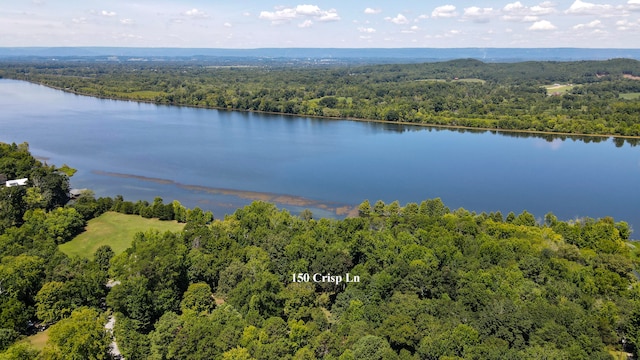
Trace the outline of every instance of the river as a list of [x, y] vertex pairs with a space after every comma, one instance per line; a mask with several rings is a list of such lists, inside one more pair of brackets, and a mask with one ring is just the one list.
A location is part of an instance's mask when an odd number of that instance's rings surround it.
[[452, 209], [463, 207], [471, 211], [532, 212], [540, 221], [548, 211], [563, 219], [610, 216], [640, 228], [640, 147], [607, 139], [590, 142], [574, 139], [549, 139], [482, 132], [456, 131], [413, 126], [222, 111], [100, 99], [72, 94], [21, 81], [0, 79], [0, 142], [29, 142], [32, 154], [56, 165], [66, 164], [79, 170], [70, 181], [74, 188], [90, 188], [99, 196], [123, 195], [128, 200], [150, 200], [159, 195], [167, 202], [176, 199], [189, 207], [199, 206], [213, 211], [216, 217], [221, 217], [257, 198], [271, 201], [295, 213], [309, 207], [315, 216], [342, 217], [353, 211], [362, 200], [408, 203], [439, 197]]

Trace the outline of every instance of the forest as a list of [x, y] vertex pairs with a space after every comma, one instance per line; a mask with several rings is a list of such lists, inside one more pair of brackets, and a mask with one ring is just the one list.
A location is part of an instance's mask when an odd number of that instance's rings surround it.
[[[639, 253], [627, 223], [609, 218], [562, 221], [550, 212], [539, 222], [531, 213], [475, 213], [462, 209], [449, 209], [439, 198], [406, 204], [362, 201], [356, 217], [343, 219], [316, 218], [308, 209], [297, 217], [266, 202], [256, 202], [220, 219], [197, 208], [187, 210], [176, 201], [166, 204], [158, 197], [153, 203], [95, 196], [89, 191], [70, 202], [67, 195], [72, 168], [51, 166], [34, 159], [26, 144], [0, 144], [0, 171], [7, 179], [30, 178], [26, 186], [0, 187], [0, 359], [110, 359], [111, 334], [104, 327], [110, 314], [115, 316], [115, 337], [125, 359], [611, 359], [627, 352], [637, 356], [640, 351], [640, 286], [636, 269]], [[107, 245], [100, 247], [91, 258], [69, 257], [57, 248], [83, 231], [86, 221], [108, 211], [186, 223], [181, 232], [148, 231], [135, 234], [128, 249], [117, 254]], [[48, 340], [42, 351], [34, 348], [24, 338], [47, 327]], [[314, 281], [314, 274], [360, 277], [358, 282]]]
[[628, 59], [615, 59], [604, 61], [493, 63], [469, 59], [413, 64], [307, 66], [283, 65], [276, 63], [234, 66], [196, 59], [192, 61], [125, 61], [121, 62], [57, 61], [38, 60], [15, 62], [4, 60], [0, 62], [0, 78], [25, 80], [80, 94], [153, 103], [246, 111], [254, 111], [333, 118], [344, 118], [472, 128], [582, 135], [607, 135], [621, 137], [640, 137], [640, 61]]

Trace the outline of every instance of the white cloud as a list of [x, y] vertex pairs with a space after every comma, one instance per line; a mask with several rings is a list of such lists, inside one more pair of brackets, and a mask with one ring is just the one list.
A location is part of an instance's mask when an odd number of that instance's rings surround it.
[[359, 32], [366, 33], [374, 33], [377, 31], [373, 28], [371, 28], [359, 27], [358, 30]]
[[541, 16], [552, 14], [556, 12], [554, 4], [548, 1], [543, 2], [535, 6], [529, 7], [524, 5], [519, 1], [507, 4], [502, 10], [503, 15], [502, 19], [506, 21], [523, 22], [534, 22], [539, 20]]
[[274, 24], [288, 23], [294, 19], [303, 17], [312, 18], [318, 21], [326, 22], [331, 21], [337, 21], [341, 19], [337, 12], [335, 9], [323, 10], [315, 5], [308, 5], [304, 4], [302, 5], [298, 5], [294, 8], [282, 8], [275, 11], [261, 11], [259, 18], [270, 21]]
[[556, 10], [554, 4], [550, 2], [547, 1], [532, 7], [529, 9], [536, 15], [546, 15], [551, 14], [556, 12]]
[[601, 28], [602, 26], [602, 22], [599, 20], [595, 20], [585, 24], [580, 24], [573, 26], [573, 29], [577, 30], [585, 28]]
[[506, 4], [502, 11], [509, 12], [519, 12], [527, 8], [521, 3], [522, 2], [516, 1], [518, 2]]
[[231, 28], [233, 25], [231, 24], [232, 23], [226, 22], [222, 25], [225, 27]]
[[416, 32], [420, 30], [420, 28], [418, 26], [414, 25], [415, 26], [411, 26], [409, 29], [405, 29], [400, 32], [407, 34], [411, 34]]
[[575, 0], [575, 1], [570, 7], [570, 8], [565, 11], [566, 14], [585, 15], [602, 15], [604, 11], [605, 13], [613, 9], [613, 6], [608, 4], [599, 4], [584, 2], [580, 0]]
[[322, 15], [317, 19], [320, 21], [326, 22], [331, 21], [337, 21], [342, 20], [335, 9], [331, 9], [327, 11], [322, 13]]
[[135, 23], [133, 19], [125, 18], [127, 19], [120, 19], [120, 23], [124, 25], [133, 25]]
[[617, 30], [621, 31], [636, 30], [640, 29], [640, 19], [635, 22], [632, 22], [626, 19], [615, 22]]
[[455, 10], [457, 9], [454, 5], [443, 5], [445, 6], [440, 6], [435, 8], [432, 12], [431, 16], [435, 18], [450, 18], [458, 16], [458, 14]]
[[539, 20], [539, 17], [537, 16], [524, 16], [518, 21], [525, 22], [535, 22]]
[[463, 18], [471, 20], [478, 23], [484, 23], [489, 22], [494, 13], [494, 8], [481, 8], [473, 6], [474, 7], [465, 8], [464, 11]]
[[319, 7], [315, 5], [309, 5], [303, 4], [305, 5], [297, 5], [296, 10], [297, 14], [302, 15], [307, 15], [312, 16], [321, 15], [321, 11]]
[[386, 17], [385, 20], [392, 22], [392, 23], [400, 25], [409, 23], [409, 21], [404, 15], [400, 14], [397, 15], [397, 16], [393, 18], [390, 17]]
[[419, 15], [417, 19], [421, 20], [426, 19], [430, 18], [429, 17], [429, 15], [427, 14], [422, 14], [420, 15]]
[[313, 24], [314, 23], [310, 20], [308, 19], [303, 22], [299, 24], [298, 25], [299, 28], [308, 28], [312, 26]]
[[365, 14], [374, 15], [372, 14], [377, 14], [381, 13], [381, 9], [366, 8], [364, 11]]
[[289, 8], [284, 9], [275, 11], [275, 12], [262, 11], [259, 16], [260, 19], [264, 19], [272, 21], [274, 23], [281, 23], [290, 21], [298, 16], [295, 11], [295, 9]]
[[117, 13], [112, 11], [110, 11], [102, 10], [101, 13], [102, 16], [111, 17], [113, 17], [117, 15]]
[[75, 24], [86, 24], [87, 22], [87, 18], [85, 17], [82, 17], [78, 18], [73, 18], [71, 21]]
[[555, 26], [550, 22], [546, 20], [542, 20], [536, 22], [528, 28], [528, 30], [537, 31], [543, 31], [554, 30], [558, 28]]
[[204, 18], [208, 17], [208, 14], [206, 12], [193, 8], [193, 9], [186, 11], [183, 14], [189, 17], [196, 18]]
[[627, 3], [627, 8], [632, 11], [639, 11], [640, 9], [640, 0], [629, 0]]

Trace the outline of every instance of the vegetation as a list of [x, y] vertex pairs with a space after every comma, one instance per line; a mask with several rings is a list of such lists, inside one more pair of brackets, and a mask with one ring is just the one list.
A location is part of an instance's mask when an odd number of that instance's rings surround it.
[[640, 92], [635, 92], [637, 93], [622, 93], [618, 96], [620, 96], [620, 98], [628, 100], [635, 100], [640, 99]]
[[[443, 62], [416, 64], [318, 67], [314, 68], [266, 66], [240, 67], [220, 67], [196, 61], [105, 63], [88, 62], [40, 61], [17, 63], [5, 62], [0, 64], [0, 77], [31, 81], [77, 93], [103, 97], [167, 104], [340, 118], [350, 118], [476, 128], [593, 135], [640, 136], [640, 120], [636, 115], [640, 110], [640, 98], [626, 95], [640, 92], [640, 62], [626, 59], [604, 61], [488, 63], [468, 59]], [[573, 84], [555, 90], [546, 88], [551, 84]]]
[[[310, 212], [298, 217], [265, 202], [256, 202], [220, 220], [198, 209], [186, 210], [178, 203], [164, 204], [159, 198], [151, 204], [104, 198], [96, 199], [89, 193], [72, 203], [47, 208], [44, 201], [34, 205], [25, 199], [36, 185], [28, 184], [10, 201], [2, 203], [3, 216], [14, 218], [15, 211], [23, 211], [22, 222], [8, 225], [0, 231], [0, 359], [109, 359], [110, 334], [103, 327], [111, 310], [117, 319], [114, 333], [124, 356], [128, 359], [532, 359], [610, 359], [621, 351], [640, 354], [640, 285], [634, 271], [640, 257], [637, 248], [628, 242], [632, 233], [627, 223], [609, 218], [561, 221], [549, 212], [540, 224], [532, 214], [472, 213], [464, 209], [450, 210], [439, 198], [406, 204], [363, 201], [356, 218], [315, 220]], [[112, 211], [184, 222], [184, 229], [175, 232], [151, 230], [134, 234], [130, 247], [117, 255], [108, 245], [99, 247], [92, 258], [65, 255], [58, 247], [76, 237], [78, 222]], [[0, 145], [0, 164], [25, 164], [17, 174], [29, 174], [43, 166], [29, 155], [26, 145]], [[49, 327], [45, 348], [37, 349], [20, 339], [34, 331], [34, 322]], [[106, 288], [107, 279], [117, 280], [119, 284]]]
[[44, 349], [49, 338], [49, 329], [42, 331], [28, 337], [26, 339], [33, 348], [39, 351], [41, 351]]
[[163, 232], [168, 231], [180, 231], [185, 224], [180, 224], [175, 221], [161, 221], [157, 219], [147, 219], [134, 215], [129, 215], [113, 212], [107, 212], [87, 222], [86, 230], [65, 244], [60, 245], [59, 249], [70, 257], [77, 256], [91, 259], [100, 246], [108, 245], [116, 255], [126, 250], [130, 246], [135, 233], [153, 229]]

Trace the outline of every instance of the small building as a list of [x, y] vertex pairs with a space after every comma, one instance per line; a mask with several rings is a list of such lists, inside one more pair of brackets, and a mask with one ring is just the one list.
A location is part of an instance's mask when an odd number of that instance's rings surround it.
[[71, 189], [69, 193], [70, 200], [71, 199], [76, 199], [81, 196], [83, 192], [87, 190], [88, 189]]
[[9, 180], [5, 182], [6, 187], [22, 186], [26, 186], [28, 181], [28, 178], [23, 178], [21, 179]]

